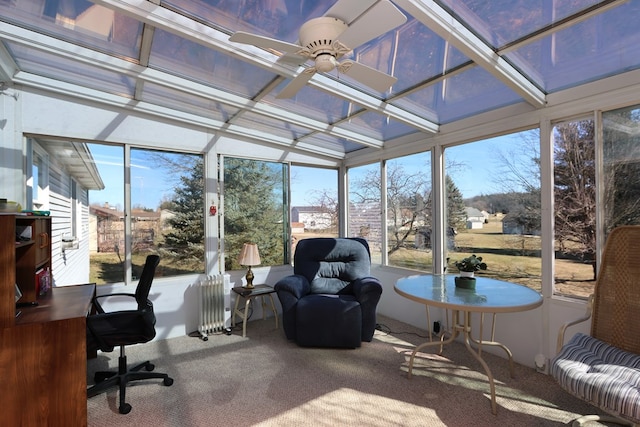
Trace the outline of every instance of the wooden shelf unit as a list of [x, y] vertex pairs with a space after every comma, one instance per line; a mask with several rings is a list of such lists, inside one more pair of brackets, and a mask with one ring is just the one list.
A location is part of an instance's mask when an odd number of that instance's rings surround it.
[[[16, 281], [23, 295], [20, 302], [36, 302], [39, 296], [39, 284], [35, 273], [41, 269], [49, 272], [49, 277], [51, 273], [51, 217], [23, 216], [17, 216], [15, 219], [15, 228], [26, 227], [31, 228], [31, 239], [27, 241], [21, 242], [15, 246]], [[49, 280], [51, 284], [51, 276]]]

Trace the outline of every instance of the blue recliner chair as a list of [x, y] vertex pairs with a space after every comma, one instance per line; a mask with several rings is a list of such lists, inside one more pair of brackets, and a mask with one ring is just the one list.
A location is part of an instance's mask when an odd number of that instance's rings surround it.
[[376, 308], [382, 292], [382, 287], [378, 279], [369, 276], [371, 263], [369, 248], [366, 240], [358, 238], [311, 238], [298, 241], [294, 257], [294, 274], [281, 279], [275, 286], [283, 311], [283, 326], [287, 339], [294, 340], [299, 346], [359, 348], [362, 341], [371, 342], [375, 330], [376, 322]]

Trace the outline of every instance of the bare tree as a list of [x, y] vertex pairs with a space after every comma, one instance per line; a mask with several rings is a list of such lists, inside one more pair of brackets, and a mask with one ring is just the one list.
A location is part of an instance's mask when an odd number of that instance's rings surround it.
[[312, 190], [313, 197], [312, 204], [320, 209], [321, 213], [329, 213], [331, 220], [331, 228], [337, 227], [339, 214], [339, 202], [335, 190], [324, 189], [320, 190]]
[[554, 171], [555, 235], [562, 251], [567, 254], [578, 257], [581, 261], [591, 263], [595, 266], [594, 257], [596, 246], [596, 189], [594, 124], [592, 120], [582, 120], [558, 124], [554, 129]]

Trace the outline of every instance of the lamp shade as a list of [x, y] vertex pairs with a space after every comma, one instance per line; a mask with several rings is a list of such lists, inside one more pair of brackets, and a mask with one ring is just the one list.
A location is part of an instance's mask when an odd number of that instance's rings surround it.
[[244, 243], [243, 247], [238, 258], [238, 264], [245, 266], [255, 266], [260, 264], [261, 262], [257, 244], [253, 243]]

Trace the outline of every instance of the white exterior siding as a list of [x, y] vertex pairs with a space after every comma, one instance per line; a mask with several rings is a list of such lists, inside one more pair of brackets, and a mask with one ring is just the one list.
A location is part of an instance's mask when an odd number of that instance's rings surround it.
[[89, 264], [88, 219], [88, 203], [87, 192], [83, 190], [78, 191], [78, 201], [81, 206], [78, 220], [80, 224], [81, 235], [77, 236], [79, 245], [78, 249], [62, 250], [62, 237], [68, 235], [74, 235], [72, 228], [71, 212], [72, 206], [71, 177], [56, 164], [50, 156], [52, 162], [49, 169], [50, 173], [49, 178], [49, 208], [52, 219], [52, 272], [54, 286], [60, 286], [89, 283]]

